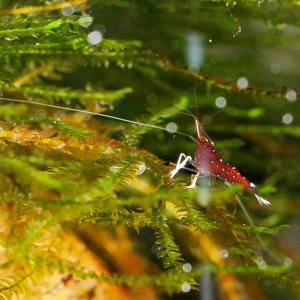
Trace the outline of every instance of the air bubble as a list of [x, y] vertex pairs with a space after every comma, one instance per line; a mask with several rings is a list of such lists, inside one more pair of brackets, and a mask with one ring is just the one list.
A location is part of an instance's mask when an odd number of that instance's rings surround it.
[[74, 11], [74, 7], [72, 6], [69, 6], [61, 8], [61, 11], [62, 15], [66, 16], [70, 16], [73, 15]]
[[95, 45], [101, 42], [103, 37], [102, 33], [99, 31], [95, 31], [97, 30], [90, 32], [87, 37], [87, 40], [89, 44], [94, 45]]
[[216, 97], [215, 104], [216, 106], [220, 108], [222, 108], [226, 106], [227, 102], [225, 98], [223, 97], [218, 97], [217, 99]]
[[262, 261], [258, 262], [258, 265], [259, 269], [266, 269], [267, 267], [267, 263], [265, 261]]
[[172, 122], [168, 123], [166, 126], [166, 130], [170, 133], [174, 133], [176, 132], [178, 127], [176, 123]]
[[103, 34], [105, 34], [106, 30], [106, 29], [105, 25], [101, 24], [97, 24], [96, 26], [95, 24], [94, 30], [99, 31]]
[[293, 264], [293, 260], [289, 257], [285, 257], [283, 262], [285, 266], [291, 266]]
[[281, 69], [281, 65], [277, 63], [273, 63], [270, 67], [270, 69], [271, 73], [275, 74], [279, 74], [280, 73], [282, 68]]
[[297, 97], [297, 94], [295, 90], [291, 89], [287, 91], [286, 97], [288, 101], [292, 102], [296, 101]]
[[188, 283], [186, 282], [182, 284], [181, 288], [182, 292], [186, 293], [190, 292], [191, 288], [191, 285]]
[[221, 258], [225, 259], [229, 257], [229, 253], [227, 249], [223, 249], [219, 251], [219, 254]]
[[282, 122], [287, 125], [291, 124], [293, 121], [293, 116], [289, 113], [287, 113], [283, 115], [282, 118]]
[[246, 77], [243, 77], [239, 78], [237, 82], [237, 86], [240, 90], [245, 89], [247, 89], [248, 85], [248, 83], [249, 83], [247, 78]]
[[210, 115], [205, 115], [202, 117], [202, 121], [203, 125], [210, 125], [212, 122], [212, 116]]
[[211, 43], [212, 43], [212, 39], [209, 39], [208, 42]]
[[87, 28], [88, 27], [92, 24], [93, 20], [93, 19], [90, 15], [86, 14], [84, 14], [80, 17], [79, 22], [80, 26]]
[[149, 94], [151, 95], [147, 96], [147, 102], [152, 105], [156, 104], [158, 102], [158, 98], [156, 94]]
[[258, 266], [259, 269], [263, 269], [262, 270], [267, 268], [267, 264], [263, 258], [264, 257], [258, 257], [256, 262]]
[[188, 272], [186, 273], [191, 272], [192, 268], [192, 265], [190, 263], [186, 263], [184, 264], [183, 264], [182, 268], [184, 272]]

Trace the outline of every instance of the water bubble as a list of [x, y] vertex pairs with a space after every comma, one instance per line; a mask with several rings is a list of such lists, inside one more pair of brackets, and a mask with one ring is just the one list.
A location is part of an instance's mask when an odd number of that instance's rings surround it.
[[92, 24], [93, 20], [93, 18], [88, 14], [84, 14], [80, 17], [79, 22], [80, 26], [84, 27], [86, 28]]
[[291, 230], [294, 232], [298, 232], [300, 227], [299, 224], [295, 223], [294, 222], [291, 226]]
[[146, 164], [144, 162], [140, 162], [138, 165], [137, 175], [142, 175], [145, 171], [147, 168]]
[[223, 97], [218, 97], [217, 99], [216, 97], [215, 104], [216, 106], [220, 108], [221, 108], [225, 107], [227, 102], [225, 98]]
[[282, 118], [282, 122], [287, 125], [291, 124], [293, 121], [293, 116], [289, 113], [287, 113], [283, 115]]
[[106, 29], [105, 25], [101, 24], [96, 24], [94, 28], [94, 30], [99, 31], [104, 35], [106, 31]]
[[102, 33], [99, 31], [95, 31], [97, 30], [90, 32], [87, 37], [87, 40], [89, 44], [94, 45], [95, 45], [101, 42], [103, 37]]
[[118, 166], [111, 166], [110, 169], [111, 172], [116, 173], [120, 170], [120, 167]]
[[293, 265], [293, 260], [289, 257], [285, 257], [283, 262], [285, 266], [289, 266]]
[[178, 127], [176, 123], [172, 122], [168, 123], [166, 126], [166, 130], [170, 133], [174, 133], [176, 132]]
[[61, 8], [61, 11], [62, 15], [66, 16], [70, 16], [73, 15], [74, 11], [74, 7], [72, 6], [69, 6]]
[[182, 292], [186, 293], [190, 292], [191, 288], [191, 285], [188, 283], [186, 282], [182, 284], [181, 288]]
[[212, 116], [210, 115], [205, 115], [202, 117], [202, 121], [203, 125], [210, 125], [212, 122]]
[[149, 94], [151, 95], [147, 96], [147, 102], [152, 105], [156, 104], [158, 102], [158, 98], [156, 94]]
[[188, 272], [186, 273], [191, 272], [192, 268], [192, 265], [190, 263], [186, 263], [184, 264], [183, 264], [182, 268], [184, 272]]
[[262, 260], [263, 261], [259, 261], [258, 264], [259, 269], [266, 269], [267, 265], [267, 263], [266, 262]]
[[257, 257], [256, 263], [257, 263], [259, 269], [266, 269], [267, 265], [267, 264], [263, 258], [264, 257]]
[[223, 249], [219, 251], [219, 253], [220, 257], [225, 259], [229, 257], [229, 253], [227, 249]]
[[296, 101], [297, 97], [297, 94], [295, 90], [291, 89], [287, 91], [286, 96], [287, 100], [291, 102], [292, 102]]
[[240, 90], [243, 89], [247, 89], [248, 85], [248, 83], [249, 83], [247, 78], [246, 77], [242, 77], [238, 79], [237, 82], [237, 86]]
[[276, 74], [280, 73], [282, 68], [281, 69], [281, 65], [277, 63], [273, 63], [270, 67], [270, 69], [271, 73]]
[[212, 43], [212, 39], [209, 39], [208, 42], [211, 43]]
[[159, 247], [157, 245], [153, 245], [151, 248], [151, 252], [156, 255], [156, 253], [157, 255], [159, 251]]

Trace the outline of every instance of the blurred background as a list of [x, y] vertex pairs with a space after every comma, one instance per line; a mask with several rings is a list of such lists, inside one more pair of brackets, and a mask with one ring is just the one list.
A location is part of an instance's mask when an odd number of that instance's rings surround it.
[[[272, 203], [271, 209], [260, 207], [252, 194], [243, 194], [238, 187], [226, 188], [221, 180], [199, 180], [200, 189], [188, 192], [183, 187], [190, 183], [190, 172], [182, 172], [170, 183], [168, 175], [180, 153], [194, 156], [195, 142], [185, 136], [160, 130], [142, 128], [118, 121], [72, 117], [63, 111], [16, 106], [6, 109], [7, 103], [0, 110], [2, 121], [18, 124], [32, 124], [41, 131], [58, 126], [52, 119], [44, 126], [46, 115], [100, 134], [98, 142], [83, 141], [87, 145], [102, 144], [104, 153], [109, 153], [112, 138], [119, 141], [125, 156], [136, 152], [137, 159], [146, 161], [150, 170], [141, 181], [127, 183], [131, 188], [115, 187], [109, 173], [119, 174], [117, 164], [123, 157], [101, 159], [97, 156], [94, 161], [81, 154], [77, 158], [72, 151], [53, 154], [53, 148], [36, 151], [37, 142], [14, 140], [3, 133], [1, 138], [10, 145], [1, 155], [20, 160], [42, 172], [50, 170], [58, 179], [74, 185], [73, 194], [54, 188], [45, 193], [25, 189], [23, 199], [17, 186], [9, 198], [2, 196], [3, 228], [11, 228], [1, 233], [3, 244], [2, 267], [10, 260], [12, 270], [3, 277], [15, 276], [29, 262], [45, 273], [28, 284], [12, 299], [39, 299], [46, 294], [51, 299], [155, 299], [299, 299], [300, 231], [300, 158], [300, 108], [299, 104], [300, 18], [299, 1], [202, 1], [198, 0], [184, 1], [93, 0], [89, 1], [1, 1], [0, 5], [0, 54], [1, 68], [0, 75], [2, 96], [94, 111], [176, 130], [197, 137], [192, 113], [198, 117], [224, 160], [233, 165], [248, 179], [257, 185], [260, 194]], [[161, 245], [171, 243], [166, 252], [174, 250], [173, 239], [178, 244], [185, 264], [169, 266]], [[160, 236], [156, 231], [171, 214], [173, 236]], [[42, 246], [49, 234], [52, 244], [39, 251], [39, 244], [34, 244], [35, 250], [20, 246], [20, 235], [25, 245], [30, 245], [37, 235]], [[15, 184], [16, 169], [1, 158], [1, 163], [8, 167], [9, 186]], [[168, 207], [158, 226], [152, 219], [162, 207]], [[198, 217], [180, 222], [180, 209]], [[36, 218], [36, 222], [15, 235], [20, 225]], [[142, 174], [147, 167], [129, 157]], [[56, 260], [46, 261], [51, 249], [55, 249]], [[99, 276], [103, 270], [113, 277], [112, 282]], [[1, 193], [5, 196], [9, 189], [3, 180]], [[11, 263], [10, 257], [22, 257], [23, 262]], [[64, 207], [42, 199], [64, 201]], [[246, 207], [236, 204], [235, 191]], [[126, 274], [138, 278], [118, 278], [116, 274]], [[64, 261], [67, 257], [77, 268], [73, 269]], [[146, 287], [137, 287], [139, 275]], [[187, 198], [201, 216], [185, 203]], [[183, 279], [192, 271], [193, 281]], [[100, 98], [97, 94], [119, 91]], [[45, 236], [41, 224], [49, 226]], [[189, 225], [201, 230], [197, 233]], [[139, 219], [144, 212], [148, 217]], [[98, 276], [86, 272], [93, 270]], [[142, 277], [151, 273], [150, 279]], [[37, 232], [33, 238], [29, 232]], [[242, 226], [248, 227], [244, 234]], [[258, 248], [266, 257], [260, 256]]]

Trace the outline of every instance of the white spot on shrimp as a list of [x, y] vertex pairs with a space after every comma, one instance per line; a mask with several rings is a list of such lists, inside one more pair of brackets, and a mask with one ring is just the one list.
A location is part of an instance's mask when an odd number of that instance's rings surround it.
[[252, 188], [256, 188], [256, 187], [251, 181], [250, 186]]
[[212, 159], [211, 164], [214, 164], [214, 161]]

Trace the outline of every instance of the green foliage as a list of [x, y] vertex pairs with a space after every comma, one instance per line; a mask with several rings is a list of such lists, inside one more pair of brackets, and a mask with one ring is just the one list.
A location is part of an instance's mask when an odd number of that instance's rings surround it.
[[[199, 277], [214, 273], [219, 292], [227, 299], [252, 298], [256, 295], [272, 298], [274, 290], [267, 285], [280, 285], [280, 291], [285, 299], [299, 299], [299, 250], [293, 243], [297, 230], [299, 156], [298, 93], [288, 94], [298, 83], [298, 66], [274, 59], [277, 50], [297, 65], [299, 53], [293, 30], [298, 30], [298, 19], [292, 18], [297, 2], [262, 1], [227, 1], [196, 1], [182, 5], [182, 1], [90, 1], [70, 0], [72, 16], [66, 16], [66, 1], [7, 1], [0, 4], [0, 89], [5, 101], [0, 107], [0, 210], [2, 216], [0, 222], [0, 298], [41, 299], [50, 295], [58, 299], [60, 286], [69, 293], [75, 284], [79, 291], [74, 297], [99, 293], [105, 283], [133, 295], [136, 287], [171, 298], [174, 293], [201, 289]], [[220, 179], [199, 179], [200, 188], [186, 190], [190, 177], [188, 169], [171, 180], [169, 174], [179, 153], [193, 154], [196, 144], [187, 136], [196, 134], [190, 111], [195, 111], [225, 161], [235, 164], [242, 174], [258, 184], [258, 192], [272, 202], [271, 210], [258, 206], [252, 194], [237, 186], [226, 187]], [[189, 68], [183, 54], [192, 33], [197, 35], [206, 53], [200, 72]], [[135, 121], [133, 126], [94, 116], [104, 113]], [[236, 80], [246, 76], [250, 84], [245, 88], [237, 88]], [[243, 208], [235, 204], [237, 193], [249, 212], [244, 216]], [[217, 107], [216, 97], [226, 97], [226, 107]], [[93, 115], [67, 111], [62, 107], [90, 111]], [[287, 113], [293, 114], [292, 124], [284, 124], [283, 116]], [[102, 30], [97, 43], [90, 40], [90, 34]], [[181, 132], [174, 132], [164, 125], [171, 121]], [[179, 299], [197, 299], [191, 294], [180, 293]], [[33, 105], [29, 102], [56, 104], [51, 107]], [[24, 99], [25, 103], [6, 103], [10, 99]], [[94, 290], [80, 291], [93, 282]], [[91, 17], [82, 11], [87, 7]], [[136, 123], [146, 123], [149, 127], [140, 126]], [[246, 290], [249, 283], [254, 291]], [[116, 291], [107, 290], [109, 296]], [[94, 297], [103, 298], [101, 293]]]

